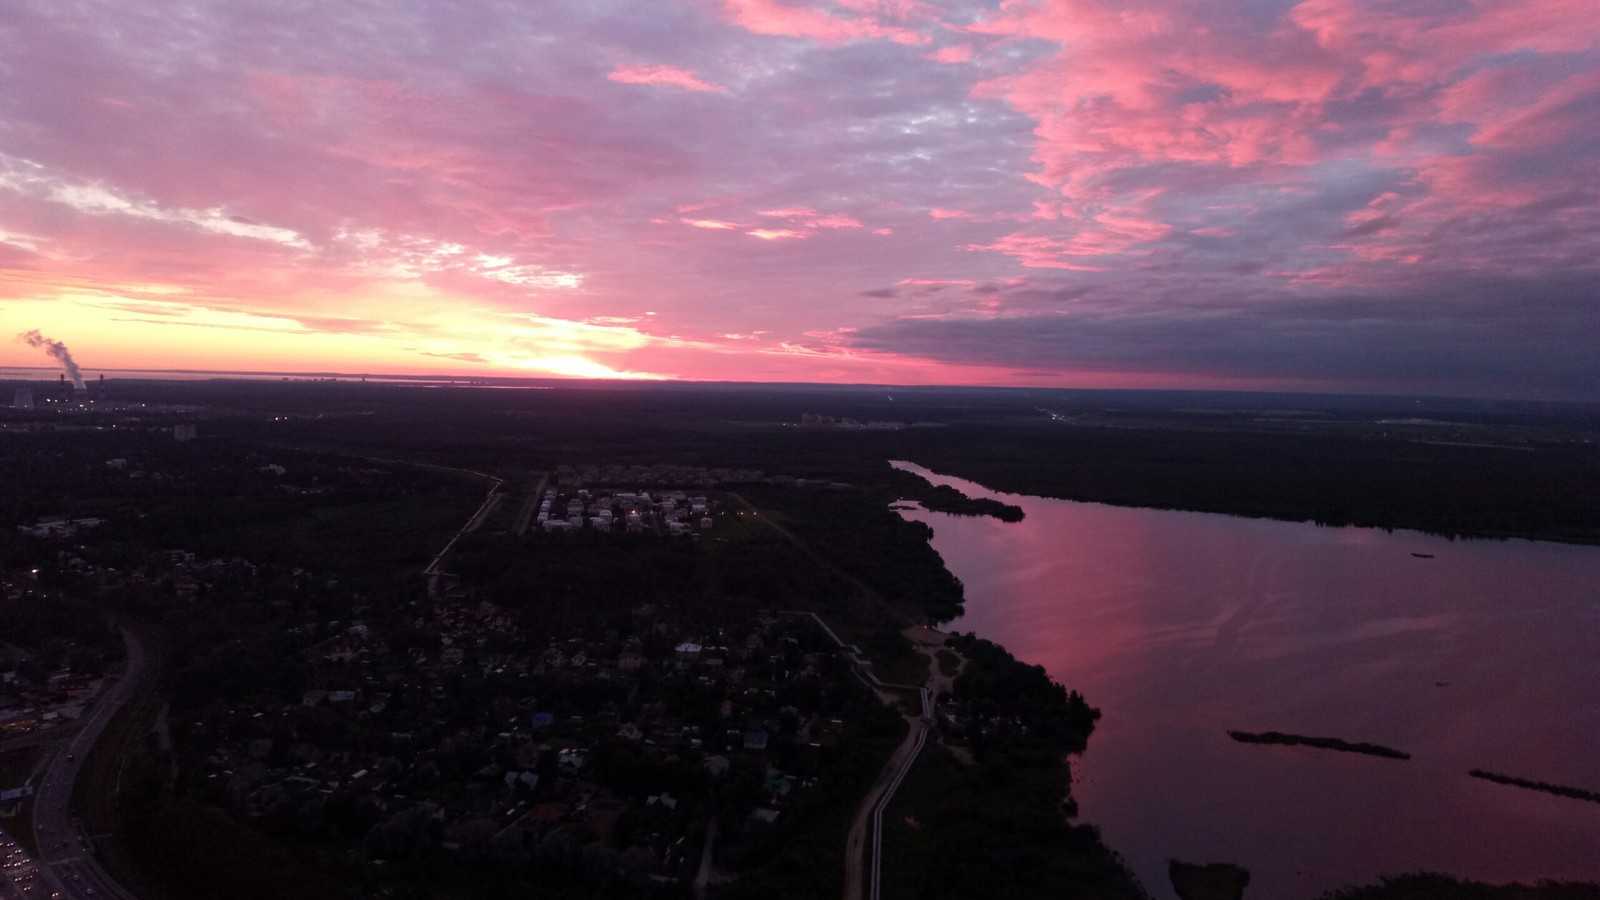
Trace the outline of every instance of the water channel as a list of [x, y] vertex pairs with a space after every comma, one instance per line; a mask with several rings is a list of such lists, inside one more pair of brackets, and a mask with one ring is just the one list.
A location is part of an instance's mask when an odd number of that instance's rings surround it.
[[[933, 545], [966, 587], [966, 614], [946, 627], [992, 639], [1084, 696], [1105, 713], [1074, 773], [1082, 820], [1097, 825], [1155, 898], [1174, 898], [1166, 877], [1167, 859], [1238, 863], [1252, 872], [1248, 898], [1295, 900], [1386, 875], [1423, 870], [1494, 882], [1546, 878], [1600, 881], [1600, 805], [1468, 778], [1471, 768], [1600, 791], [1600, 548], [1527, 541], [1453, 541], [1439, 536], [1111, 506], [996, 493], [974, 483], [895, 462], [937, 484], [1019, 505], [1027, 515], [1019, 524], [905, 508], [901, 514], [934, 528]], [[1379, 743], [1412, 753], [1409, 762], [1307, 748], [1239, 744], [1226, 730], [1281, 731]]]

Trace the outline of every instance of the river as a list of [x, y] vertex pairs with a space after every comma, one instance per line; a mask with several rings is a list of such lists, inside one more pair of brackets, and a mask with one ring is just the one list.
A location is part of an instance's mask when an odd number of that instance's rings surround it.
[[[1386, 875], [1423, 870], [1494, 882], [1546, 878], [1600, 881], [1600, 805], [1468, 778], [1473, 768], [1600, 791], [1600, 548], [1527, 541], [1455, 541], [1431, 535], [1101, 505], [999, 493], [907, 463], [895, 463], [932, 481], [1021, 506], [1027, 517], [1020, 524], [906, 508], [901, 514], [934, 528], [933, 545], [966, 588], [965, 615], [946, 627], [992, 639], [1084, 696], [1105, 713], [1074, 771], [1082, 820], [1097, 825], [1155, 898], [1172, 898], [1166, 860], [1239, 863], [1253, 875], [1247, 898], [1294, 900]], [[1305, 748], [1238, 744], [1227, 730], [1282, 731], [1378, 743], [1413, 753], [1409, 762]]]

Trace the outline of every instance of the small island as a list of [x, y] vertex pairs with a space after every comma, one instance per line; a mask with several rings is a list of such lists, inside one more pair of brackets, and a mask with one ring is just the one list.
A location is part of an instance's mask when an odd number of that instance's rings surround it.
[[1471, 769], [1468, 774], [1472, 777], [1500, 784], [1518, 787], [1564, 797], [1600, 803], [1600, 793], [1584, 789], [1525, 779], [1494, 773], [1479, 769]]
[[1241, 900], [1250, 881], [1249, 871], [1239, 866], [1226, 863], [1194, 864], [1172, 859], [1169, 863], [1168, 875], [1174, 890], [1181, 900]]
[[1228, 730], [1229, 736], [1240, 743], [1295, 745], [1363, 754], [1393, 759], [1408, 760], [1412, 757], [1408, 753], [1380, 745], [1362, 742], [1351, 742], [1337, 738], [1304, 736], [1273, 731], [1253, 733], [1236, 730]]
[[1023, 520], [1024, 512], [1021, 507], [990, 498], [970, 497], [950, 485], [936, 485], [916, 498], [925, 509], [958, 515], [991, 516], [1005, 522], [1018, 522]]
[[1394, 877], [1381, 878], [1376, 884], [1361, 885], [1333, 891], [1322, 895], [1321, 900], [1593, 900], [1600, 895], [1600, 886], [1572, 882], [1542, 881], [1532, 884], [1491, 884], [1468, 880], [1460, 880], [1440, 873], [1413, 873]]

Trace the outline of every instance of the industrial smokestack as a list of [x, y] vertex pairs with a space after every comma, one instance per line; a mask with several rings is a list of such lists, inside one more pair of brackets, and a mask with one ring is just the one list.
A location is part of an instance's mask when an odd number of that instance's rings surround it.
[[60, 364], [66, 376], [71, 379], [77, 392], [83, 392], [86, 388], [80, 369], [64, 343], [43, 336], [36, 329], [17, 334], [17, 339], [34, 348], [42, 349]]

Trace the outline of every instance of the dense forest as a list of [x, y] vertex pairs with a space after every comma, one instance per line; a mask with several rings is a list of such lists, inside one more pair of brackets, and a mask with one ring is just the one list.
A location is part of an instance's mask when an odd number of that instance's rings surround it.
[[[940, 706], [944, 744], [928, 744], [886, 816], [886, 854], [900, 878], [885, 885], [885, 896], [910, 900], [942, 900], [977, 896], [1021, 899], [1053, 896], [1086, 896], [1134, 900], [1145, 896], [1119, 859], [1102, 844], [1094, 827], [1070, 822], [1076, 810], [1066, 755], [1084, 750], [1099, 714], [1080, 695], [1052, 682], [1041, 668], [1021, 663], [999, 646], [969, 635], [953, 638], [950, 645], [968, 660], [950, 695]], [[965, 764], [947, 745], [967, 754]]]

